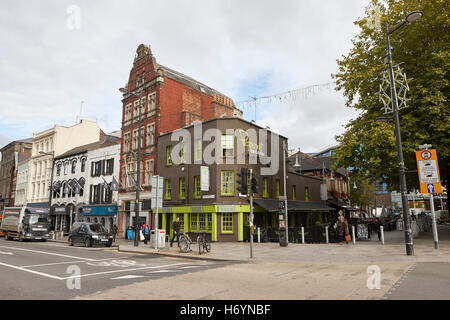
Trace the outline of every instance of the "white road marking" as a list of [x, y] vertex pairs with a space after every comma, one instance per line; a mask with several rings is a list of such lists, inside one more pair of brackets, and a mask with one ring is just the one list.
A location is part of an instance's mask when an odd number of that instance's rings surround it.
[[188, 263], [176, 263], [178, 264], [165, 265], [157, 266], [153, 266], [138, 268], [131, 269], [117, 270], [108, 271], [95, 273], [87, 274], [83, 274], [78, 276], [74, 276], [63, 278], [61, 279], [65, 280], [71, 278], [85, 277], [99, 275], [112, 273], [123, 272], [135, 271], [149, 269], [162, 268], [167, 267], [171, 267], [175, 266], [184, 265]]
[[195, 268], [199, 268], [202, 266], [187, 266], [183, 267], [180, 268], [184, 269]]
[[4, 252], [0, 251], [0, 254], [7, 255], [13, 255], [13, 253], [11, 252]]
[[178, 272], [182, 272], [179, 270], [159, 270], [155, 271], [147, 272], [148, 273], [165, 273]]
[[22, 267], [16, 266], [11, 265], [3, 263], [0, 262], [0, 266], [1, 265], [19, 270], [23, 271], [28, 272], [42, 276], [58, 280], [63, 280], [65, 279], [57, 276], [55, 276], [41, 272], [26, 269]]
[[27, 249], [12, 247], [0, 246], [1, 248], [5, 248], [15, 250], [19, 250], [31, 252], [35, 253], [39, 253], [44, 254], [58, 256], [70, 258], [75, 258], [75, 259], [91, 261], [96, 261], [96, 259], [92, 259], [88, 258], [74, 256], [61, 254], [48, 252], [36, 250]]
[[[22, 268], [28, 268], [46, 266], [59, 265], [63, 264], [80, 263], [85, 263], [89, 264], [91, 263], [84, 261], [86, 260], [81, 260], [77, 261], [73, 261], [61, 262], [54, 263], [42, 264], [32, 265], [22, 266]], [[114, 259], [118, 259], [115, 257], [111, 258], [108, 258], [95, 260], [98, 261], [105, 261]]]
[[125, 276], [118, 277], [114, 278], [111, 278], [111, 280], [118, 280], [127, 279], [142, 278], [146, 276], [131, 275], [127, 275]]

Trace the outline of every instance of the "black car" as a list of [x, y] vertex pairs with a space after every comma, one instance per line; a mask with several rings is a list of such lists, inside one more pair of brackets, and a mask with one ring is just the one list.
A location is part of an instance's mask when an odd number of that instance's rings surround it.
[[81, 243], [87, 247], [91, 247], [94, 245], [101, 244], [110, 247], [112, 244], [113, 237], [102, 224], [95, 223], [77, 222], [73, 224], [73, 228], [69, 235], [68, 242], [70, 246], [73, 246], [74, 244]]

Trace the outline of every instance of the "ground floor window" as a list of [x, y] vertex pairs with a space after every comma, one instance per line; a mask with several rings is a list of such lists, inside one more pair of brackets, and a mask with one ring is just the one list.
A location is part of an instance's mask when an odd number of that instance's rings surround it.
[[222, 213], [221, 225], [222, 233], [233, 233], [233, 213]]
[[191, 213], [190, 216], [190, 231], [193, 232], [211, 232], [212, 230], [212, 213]]

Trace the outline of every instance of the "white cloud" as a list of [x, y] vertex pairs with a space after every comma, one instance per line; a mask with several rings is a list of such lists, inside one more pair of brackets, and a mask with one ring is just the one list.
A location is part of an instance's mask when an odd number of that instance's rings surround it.
[[[216, 89], [237, 101], [252, 95], [267, 95], [313, 84], [331, 81], [330, 74], [337, 71], [336, 60], [351, 47], [351, 39], [357, 31], [353, 23], [363, 12], [367, 1], [302, 0], [264, 1], [249, 0], [133, 1], [76, 1], [81, 10], [80, 30], [68, 30], [67, 24], [68, 15], [66, 11], [73, 1], [46, 1], [32, 2], [20, 1], [2, 1], [0, 5], [0, 36], [2, 43], [0, 54], [0, 124], [16, 132], [0, 132], [15, 139], [24, 137], [55, 124], [69, 125], [74, 123], [80, 107], [80, 101], [84, 99], [83, 116], [97, 120], [106, 133], [120, 128], [121, 116], [121, 96], [117, 89], [126, 83], [137, 46], [141, 43], [149, 44], [158, 62], [192, 77]], [[299, 146], [307, 151], [316, 150], [333, 143], [333, 137], [340, 132], [342, 125], [356, 113], [345, 108], [341, 94], [328, 92], [309, 99], [289, 104], [266, 106], [258, 119], [272, 127], [276, 127], [290, 139], [290, 146]], [[248, 88], [256, 88], [261, 80], [265, 81], [263, 91], [254, 92]]]

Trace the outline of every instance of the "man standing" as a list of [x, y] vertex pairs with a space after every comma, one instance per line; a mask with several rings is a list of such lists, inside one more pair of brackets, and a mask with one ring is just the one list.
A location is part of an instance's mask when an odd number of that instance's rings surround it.
[[171, 238], [170, 244], [171, 248], [173, 246], [173, 242], [176, 235], [177, 239], [178, 247], [180, 246], [179, 238], [180, 226], [179, 217], [176, 217], [176, 220], [172, 223], [173, 235], [172, 240]]
[[118, 230], [117, 226], [114, 224], [113, 229], [113, 242], [115, 242], [116, 237]]
[[147, 244], [148, 240], [149, 242], [150, 236], [150, 230], [151, 230], [150, 226], [148, 222], [147, 222], [141, 227], [142, 231], [142, 232], [144, 236], [144, 244]]

